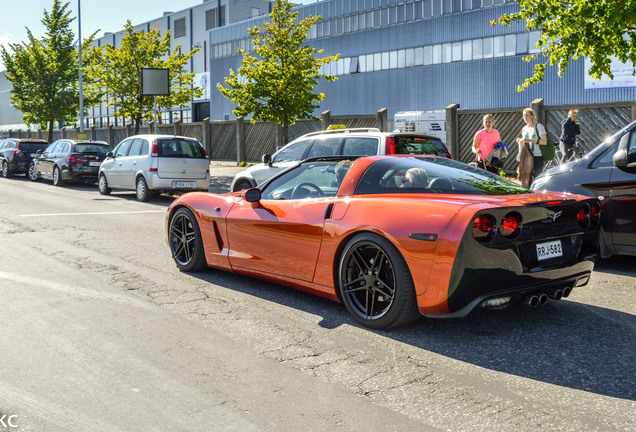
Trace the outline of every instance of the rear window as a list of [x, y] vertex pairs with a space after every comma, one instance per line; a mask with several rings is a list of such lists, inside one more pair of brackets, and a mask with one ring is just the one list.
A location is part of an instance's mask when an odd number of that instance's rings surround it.
[[84, 143], [80, 144], [75, 144], [75, 152], [80, 153], [86, 154], [87, 153], [101, 155], [105, 155], [112, 149], [108, 146], [100, 143]]
[[159, 157], [174, 158], [206, 158], [203, 148], [198, 141], [175, 139], [165, 139], [159, 141], [158, 155]]
[[381, 160], [371, 164], [362, 177], [354, 194], [430, 193], [484, 195], [510, 195], [528, 193], [532, 192], [516, 183], [482, 169], [477, 168], [445, 158], [425, 157], [392, 158]]
[[47, 147], [48, 149], [49, 144], [45, 142], [35, 142], [23, 141], [19, 143], [19, 147], [21, 151], [26, 152], [37, 152], [38, 150], [42, 150], [44, 151]]
[[428, 137], [406, 136], [395, 136], [395, 144], [396, 154], [409, 154], [418, 155], [425, 154], [446, 157], [450, 157], [442, 141], [438, 139]]

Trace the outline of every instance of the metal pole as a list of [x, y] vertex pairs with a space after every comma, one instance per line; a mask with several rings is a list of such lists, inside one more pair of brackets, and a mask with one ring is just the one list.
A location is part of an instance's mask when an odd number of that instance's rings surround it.
[[155, 94], [154, 99], [154, 106], [155, 114], [154, 129], [154, 133], [157, 134], [158, 134], [158, 110], [157, 101], [157, 97]]
[[81, 0], [78, 0], [78, 23], [79, 31], [78, 29], [79, 51], [79, 100], [80, 122], [80, 132], [83, 133], [84, 131], [84, 115], [83, 92], [83, 88], [82, 65], [82, 48], [81, 25]]

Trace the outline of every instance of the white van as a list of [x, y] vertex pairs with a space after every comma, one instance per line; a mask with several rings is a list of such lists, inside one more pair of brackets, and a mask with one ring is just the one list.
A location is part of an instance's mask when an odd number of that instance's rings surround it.
[[137, 135], [126, 138], [116, 146], [113, 152], [109, 152], [105, 160], [101, 163], [98, 176], [98, 186], [100, 194], [107, 195], [114, 189], [134, 190], [138, 201], [148, 201], [154, 192], [180, 190], [180, 191], [197, 190], [208, 191], [210, 184], [209, 162], [208, 156], [204, 148], [196, 139], [184, 137], [164, 135]]

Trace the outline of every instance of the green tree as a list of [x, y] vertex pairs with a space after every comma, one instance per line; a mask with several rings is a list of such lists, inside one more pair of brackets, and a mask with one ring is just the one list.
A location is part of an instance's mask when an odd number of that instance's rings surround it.
[[[49, 143], [53, 141], [53, 129], [56, 121], [74, 123], [79, 113], [78, 72], [78, 55], [73, 43], [75, 37], [70, 27], [71, 22], [75, 19], [69, 17], [68, 3], [62, 5], [59, 0], [54, 0], [53, 7], [50, 13], [45, 10], [42, 22], [45, 27], [45, 36], [40, 40], [36, 39], [27, 27], [28, 42], [18, 44], [10, 44], [11, 54], [2, 46], [2, 56], [6, 69], [5, 75], [12, 85], [11, 101], [15, 108], [24, 114], [23, 118], [24, 124], [37, 124], [48, 132]], [[92, 35], [86, 42], [91, 43]], [[86, 60], [91, 61], [88, 54]]]
[[567, 68], [570, 60], [585, 57], [591, 61], [592, 65], [589, 72], [592, 77], [599, 79], [604, 75], [614, 78], [609, 67], [613, 56], [622, 62], [634, 64], [636, 60], [636, 0], [517, 0], [520, 6], [520, 11], [499, 17], [499, 23], [507, 26], [513, 22], [525, 20], [527, 30], [541, 30], [541, 36], [537, 45], [540, 49], [539, 53], [527, 56], [526, 61], [538, 60], [534, 67], [534, 74], [517, 87], [518, 92], [534, 84], [543, 80], [546, 65], [557, 65], [560, 78]]
[[153, 28], [145, 34], [141, 31], [135, 32], [131, 22], [127, 21], [119, 48], [107, 44], [98, 48], [93, 48], [99, 61], [95, 61], [87, 68], [86, 73], [93, 78], [95, 84], [90, 90], [108, 96], [108, 106], [115, 106], [116, 110], [115, 115], [134, 121], [136, 135], [143, 120], [149, 121], [153, 118], [154, 104], [154, 96], [142, 96], [141, 81], [142, 68], [169, 68], [170, 86], [170, 95], [158, 97], [157, 102], [160, 107], [167, 108], [177, 105], [188, 105], [192, 99], [202, 95], [203, 89], [193, 87], [195, 73], [187, 73], [186, 68], [187, 62], [200, 48], [181, 54], [181, 44], [170, 50], [170, 31], [162, 37], [159, 29]]
[[322, 65], [339, 59], [340, 55], [315, 58], [314, 53], [321, 54], [323, 50], [317, 50], [303, 45], [309, 30], [322, 17], [318, 16], [309, 16], [297, 24], [296, 19], [299, 12], [292, 12], [292, 5], [286, 0], [277, 0], [270, 16], [272, 23], [264, 22], [264, 30], [257, 26], [248, 31], [258, 58], [243, 50], [237, 50], [243, 56], [241, 65], [236, 75], [232, 69], [229, 76], [224, 79], [227, 88], [217, 83], [218, 90], [227, 98], [238, 105], [232, 112], [237, 116], [245, 116], [252, 114], [251, 121], [259, 120], [275, 122], [282, 126], [284, 143], [288, 142], [288, 125], [294, 124], [296, 120], [314, 118], [313, 113], [318, 107], [314, 102], [321, 102], [326, 96], [322, 93], [314, 93], [313, 89], [321, 78], [334, 82], [337, 77], [321, 73]]

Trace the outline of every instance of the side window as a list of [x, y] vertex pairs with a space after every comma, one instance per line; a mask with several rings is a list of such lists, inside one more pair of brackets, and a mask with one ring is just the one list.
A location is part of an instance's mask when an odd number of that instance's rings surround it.
[[342, 152], [343, 155], [350, 155], [363, 156], [376, 155], [378, 151], [378, 139], [369, 137], [367, 138], [346, 138], [345, 141]]
[[607, 149], [598, 157], [594, 161], [592, 164], [592, 168], [613, 167], [613, 156], [618, 149], [619, 144], [621, 140], [618, 140], [614, 143]]
[[60, 152], [61, 153], [69, 153], [71, 148], [70, 144], [65, 142]]
[[338, 154], [338, 148], [341, 141], [341, 137], [328, 137], [315, 140], [307, 156], [307, 158], [317, 157], [322, 156], [329, 156]]
[[140, 138], [136, 138], [132, 143], [130, 150], [128, 153], [129, 156], [135, 156], [140, 155], [140, 152], [142, 148], [142, 141], [144, 141]]
[[627, 155], [628, 163], [632, 163], [636, 162], [636, 132], [632, 132], [631, 136], [630, 137], [629, 145], [627, 151]]
[[55, 143], [51, 144], [44, 150], [44, 153], [52, 153], [54, 148], [57, 144]]
[[145, 156], [149, 155], [148, 154], [149, 149], [149, 145], [148, 141], [144, 140], [143, 139], [140, 155]]
[[131, 146], [132, 140], [126, 140], [119, 145], [115, 151], [115, 157], [121, 157], [126, 156], [127, 153], [130, 146]]
[[307, 147], [310, 144], [311, 140], [307, 140], [291, 144], [280, 150], [273, 158], [272, 162], [278, 162], [297, 161], [301, 160], [304, 153]]

